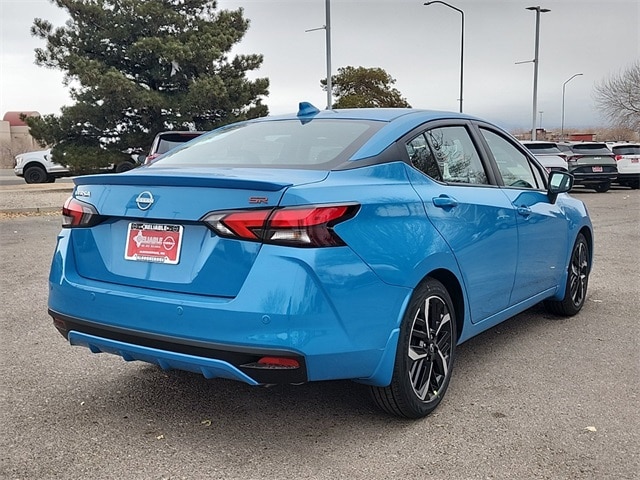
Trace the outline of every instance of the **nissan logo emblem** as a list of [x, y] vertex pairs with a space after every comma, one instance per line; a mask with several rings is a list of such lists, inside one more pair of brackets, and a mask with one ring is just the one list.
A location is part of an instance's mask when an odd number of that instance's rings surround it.
[[145, 191], [138, 195], [135, 201], [139, 209], [144, 211], [150, 208], [154, 202], [154, 198], [151, 192]]

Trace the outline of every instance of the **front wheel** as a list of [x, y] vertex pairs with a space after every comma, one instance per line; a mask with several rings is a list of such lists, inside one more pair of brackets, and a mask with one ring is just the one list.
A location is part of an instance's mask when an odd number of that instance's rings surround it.
[[443, 284], [433, 278], [427, 278], [415, 290], [400, 327], [400, 335], [391, 384], [385, 387], [371, 387], [372, 398], [381, 409], [393, 415], [408, 418], [420, 418], [426, 416], [435, 409], [445, 395], [451, 377], [455, 354], [456, 338], [456, 318], [452, 300]]
[[43, 183], [47, 182], [48, 176], [46, 170], [42, 167], [38, 165], [31, 165], [25, 170], [24, 175], [25, 182], [29, 184]]
[[590, 268], [590, 254], [588, 244], [583, 234], [579, 234], [573, 248], [568, 268], [568, 272], [564, 298], [559, 301], [546, 300], [544, 304], [547, 310], [551, 313], [564, 316], [572, 316], [578, 313], [584, 304], [586, 297]]

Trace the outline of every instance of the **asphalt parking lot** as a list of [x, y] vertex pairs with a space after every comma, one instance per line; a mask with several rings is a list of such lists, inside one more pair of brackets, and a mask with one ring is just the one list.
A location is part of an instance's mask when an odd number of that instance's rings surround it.
[[127, 363], [115, 356], [90, 354], [87, 349], [70, 347], [53, 327], [46, 311], [48, 268], [60, 225], [59, 213], [46, 210], [0, 213], [0, 269], [3, 306], [1, 318], [0, 417], [0, 479], [382, 479], [403, 478], [458, 479], [636, 479], [640, 470], [639, 370], [640, 252], [640, 191], [617, 188], [603, 194], [578, 188], [573, 193], [587, 204], [595, 227], [596, 242], [595, 265], [584, 310], [570, 319], [553, 317], [537, 306], [460, 346], [450, 389], [436, 413], [420, 421], [403, 421], [380, 414], [368, 399], [365, 387], [349, 382], [331, 382], [260, 389], [225, 380], [210, 380], [184, 372], [165, 372], [143, 363]]

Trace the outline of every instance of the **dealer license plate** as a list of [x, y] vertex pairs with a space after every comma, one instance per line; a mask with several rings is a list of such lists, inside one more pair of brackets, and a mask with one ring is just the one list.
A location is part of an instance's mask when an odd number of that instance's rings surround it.
[[177, 264], [179, 261], [183, 229], [182, 225], [157, 224], [130, 222], [128, 228], [125, 255], [126, 260], [149, 262], [167, 264]]
[[593, 166], [592, 168], [592, 172], [603, 172], [603, 167], [601, 166]]

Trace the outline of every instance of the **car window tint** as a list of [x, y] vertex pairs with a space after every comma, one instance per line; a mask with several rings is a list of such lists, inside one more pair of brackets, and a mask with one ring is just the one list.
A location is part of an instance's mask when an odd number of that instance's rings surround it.
[[501, 136], [482, 127], [481, 131], [492, 153], [502, 177], [505, 186], [509, 186], [521, 188], [543, 188], [544, 186], [541, 175], [537, 168], [530, 162], [528, 157], [519, 150], [511, 143]]
[[632, 145], [626, 146], [616, 146], [612, 147], [613, 154], [614, 153], [618, 155], [639, 155], [640, 153], [640, 145]]
[[530, 144], [528, 143], [524, 145], [531, 151], [535, 154], [562, 154], [561, 150], [553, 143], [535, 144]]
[[488, 184], [487, 176], [477, 151], [465, 127], [459, 126], [433, 128], [424, 133], [433, 154], [443, 181], [455, 183], [478, 184]]
[[420, 134], [408, 143], [406, 147], [410, 160], [414, 167], [418, 169], [430, 177], [436, 180], [442, 181], [441, 173], [435, 158], [428, 144], [424, 134]]
[[157, 167], [176, 166], [196, 166], [201, 167], [216, 166], [271, 167], [315, 169], [329, 169], [345, 161], [377, 131], [384, 126], [384, 122], [352, 120], [330, 120], [319, 119], [310, 121], [289, 120], [245, 123], [218, 129], [201, 136], [186, 148], [173, 151], [152, 164]]
[[611, 150], [604, 144], [576, 144], [571, 147], [573, 151], [578, 154], [587, 155], [611, 155]]

